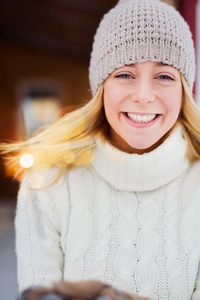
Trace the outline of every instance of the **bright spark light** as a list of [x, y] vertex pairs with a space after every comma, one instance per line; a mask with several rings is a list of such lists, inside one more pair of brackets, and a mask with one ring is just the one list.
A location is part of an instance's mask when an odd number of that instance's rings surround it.
[[28, 168], [32, 167], [34, 163], [34, 159], [33, 155], [30, 154], [30, 153], [27, 153], [23, 154], [20, 158], [20, 165], [24, 168]]
[[41, 174], [37, 172], [33, 172], [35, 173], [31, 173], [28, 178], [28, 183], [30, 187], [34, 189], [38, 189], [42, 187], [43, 182], [43, 178]]

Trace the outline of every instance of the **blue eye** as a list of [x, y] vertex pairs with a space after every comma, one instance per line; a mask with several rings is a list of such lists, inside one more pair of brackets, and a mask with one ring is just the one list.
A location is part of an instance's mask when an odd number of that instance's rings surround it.
[[164, 80], [172, 80], [173, 82], [174, 79], [168, 75], [162, 75], [158, 76], [159, 79]]
[[114, 76], [117, 78], [122, 78], [126, 79], [133, 78], [130, 74], [121, 74]]

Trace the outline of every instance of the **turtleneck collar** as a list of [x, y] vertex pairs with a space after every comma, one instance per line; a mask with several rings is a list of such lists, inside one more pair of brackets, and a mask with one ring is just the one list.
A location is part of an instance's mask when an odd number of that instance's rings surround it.
[[185, 139], [184, 139], [181, 125], [175, 127], [169, 136], [159, 147], [152, 151], [141, 155], [137, 154], [130, 154], [120, 151], [109, 143], [103, 143], [100, 139], [97, 140], [97, 144], [93, 166], [99, 175], [117, 189], [127, 191], [149, 191], [160, 187], [168, 183], [178, 177], [181, 173], [185, 171], [189, 164], [189, 162], [186, 156], [187, 146]]

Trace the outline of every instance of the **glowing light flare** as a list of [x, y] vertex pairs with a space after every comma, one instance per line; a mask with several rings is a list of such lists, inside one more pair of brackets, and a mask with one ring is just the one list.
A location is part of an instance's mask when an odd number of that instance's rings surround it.
[[20, 164], [22, 167], [27, 169], [28, 168], [32, 167], [34, 163], [34, 158], [32, 154], [28, 153], [25, 153], [21, 155], [20, 160]]
[[31, 173], [28, 178], [28, 183], [30, 187], [34, 189], [38, 189], [42, 187], [43, 183], [43, 178], [41, 174], [37, 172], [33, 172], [35, 173]]
[[79, 157], [78, 162], [79, 164], [83, 165], [87, 165], [91, 163], [94, 158], [94, 155], [92, 150], [86, 150], [82, 152]]
[[12, 163], [5, 164], [5, 175], [8, 177], [14, 177], [17, 181], [21, 181], [23, 177], [25, 170], [20, 164], [19, 159], [18, 157], [18, 159], [14, 164]]
[[71, 151], [67, 151], [65, 157], [64, 156], [64, 161], [69, 164], [74, 162], [76, 157], [75, 158], [75, 154]]

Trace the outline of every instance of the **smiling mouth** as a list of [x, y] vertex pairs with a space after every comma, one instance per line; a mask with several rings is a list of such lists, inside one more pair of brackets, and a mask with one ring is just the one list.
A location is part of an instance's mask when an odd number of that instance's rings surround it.
[[125, 113], [128, 118], [137, 123], [148, 123], [155, 119], [158, 115], [159, 114], [141, 114], [129, 113], [127, 112]]

